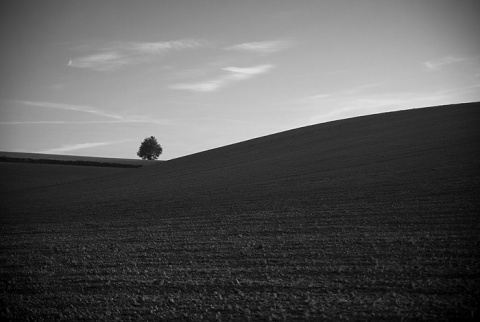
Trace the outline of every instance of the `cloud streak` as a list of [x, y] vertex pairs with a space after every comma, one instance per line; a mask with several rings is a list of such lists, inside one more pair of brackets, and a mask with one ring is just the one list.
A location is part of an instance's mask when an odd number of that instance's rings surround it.
[[192, 83], [185, 83], [172, 85], [168, 88], [174, 89], [181, 90], [186, 90], [198, 92], [212, 92], [220, 89], [226, 86], [231, 83], [239, 81], [246, 80], [267, 72], [274, 68], [274, 65], [270, 64], [265, 64], [252, 67], [228, 67], [221, 69], [227, 73], [216, 78], [208, 80], [202, 82]]
[[[393, 91], [378, 93], [359, 92], [355, 89], [328, 94], [321, 94], [300, 99], [291, 103], [296, 110], [302, 109], [307, 113], [312, 114], [306, 123], [313, 124], [363, 115], [431, 106], [450, 104], [455, 104], [460, 102], [477, 101], [479, 96], [478, 91], [480, 85], [469, 86], [432, 91]], [[470, 95], [472, 99], [462, 100], [466, 95]]]
[[165, 119], [158, 120], [149, 116], [141, 115], [134, 115], [126, 116], [105, 112], [91, 106], [82, 105], [66, 104], [48, 102], [20, 101], [15, 101], [27, 106], [28, 106], [62, 110], [79, 112], [107, 118], [108, 120], [77, 121], [14, 121], [0, 122], [0, 124], [12, 124], [10, 125], [19, 124], [17, 125], [24, 124], [99, 124], [122, 123], [147, 123], [163, 125], [169, 125], [176, 122], [171, 120]]
[[439, 70], [445, 66], [460, 62], [464, 62], [466, 60], [463, 58], [456, 57], [450, 56], [446, 56], [448, 57], [443, 57], [439, 59], [434, 60], [425, 62], [425, 65], [428, 71], [435, 71]]
[[191, 49], [203, 46], [205, 42], [199, 40], [186, 39], [182, 40], [161, 42], [115, 42], [101, 48], [95, 53], [88, 55], [71, 59], [67, 65], [71, 67], [88, 69], [96, 71], [114, 71], [127, 66], [147, 62], [169, 51]]
[[291, 43], [285, 40], [277, 40], [273, 41], [253, 42], [243, 43], [224, 48], [225, 50], [246, 52], [255, 53], [262, 55], [267, 55], [275, 53], [286, 49], [291, 47]]
[[39, 152], [37, 153], [51, 154], [62, 153], [85, 149], [98, 147], [112, 145], [126, 142], [130, 142], [132, 140], [120, 140], [118, 141], [100, 142], [88, 143], [74, 144], [68, 145], [64, 145], [58, 148], [56, 148], [45, 150]]
[[446, 56], [438, 59], [425, 62], [424, 64], [426, 67], [427, 71], [436, 71], [440, 70], [445, 67], [450, 65], [462, 63], [460, 64], [471, 64], [478, 65], [480, 61], [480, 56], [466, 57]]
[[152, 119], [148, 120], [135, 119], [133, 120], [123, 120], [114, 121], [116, 120], [104, 121], [0, 121], [0, 124], [5, 125], [22, 125], [33, 124], [31, 125], [38, 124], [107, 124], [130, 123], [147, 123], [163, 125], [170, 125], [174, 122], [166, 120], [156, 120]]
[[104, 112], [90, 106], [80, 105], [64, 104], [48, 102], [44, 102], [22, 101], [18, 101], [21, 103], [28, 106], [40, 107], [54, 109], [74, 111], [86, 113], [109, 118], [120, 121], [124, 121], [124, 118], [122, 116], [115, 114]]

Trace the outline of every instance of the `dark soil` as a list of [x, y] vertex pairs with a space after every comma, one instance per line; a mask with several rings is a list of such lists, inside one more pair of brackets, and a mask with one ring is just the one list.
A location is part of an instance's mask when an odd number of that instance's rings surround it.
[[[16, 189], [7, 189], [16, 177], [3, 173], [0, 243], [0, 284], [1, 316], [9, 320], [192, 320], [266, 320], [441, 321], [478, 320], [480, 298], [480, 184], [479, 143], [480, 105], [475, 103], [383, 114], [328, 123], [281, 133], [138, 169], [88, 168], [106, 172], [54, 184], [31, 185], [19, 172]], [[51, 178], [60, 178], [63, 170], [51, 168]]]

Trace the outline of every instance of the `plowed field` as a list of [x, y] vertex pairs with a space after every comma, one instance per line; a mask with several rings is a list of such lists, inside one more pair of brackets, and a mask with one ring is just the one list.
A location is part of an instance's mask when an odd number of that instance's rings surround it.
[[[19, 174], [15, 187], [15, 177], [3, 174], [0, 252], [0, 282], [1, 316], [8, 320], [50, 321], [55, 320], [268, 320], [351, 320], [356, 321], [477, 320], [480, 297], [479, 141], [480, 107], [477, 103], [376, 115], [317, 125], [277, 134], [137, 169], [124, 169], [54, 184], [32, 185]], [[52, 178], [65, 171], [52, 169]]]

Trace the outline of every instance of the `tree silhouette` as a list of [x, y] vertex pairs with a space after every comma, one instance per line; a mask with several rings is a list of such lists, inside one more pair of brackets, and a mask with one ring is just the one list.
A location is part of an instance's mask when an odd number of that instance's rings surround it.
[[144, 160], [153, 160], [157, 159], [162, 152], [163, 150], [162, 148], [154, 136], [152, 136], [144, 139], [139, 148], [137, 155], [138, 156]]

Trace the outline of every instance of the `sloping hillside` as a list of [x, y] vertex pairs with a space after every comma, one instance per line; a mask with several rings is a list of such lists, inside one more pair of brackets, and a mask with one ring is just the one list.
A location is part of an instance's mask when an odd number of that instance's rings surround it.
[[9, 193], [20, 194], [24, 196], [32, 189], [44, 189], [50, 186], [55, 186], [73, 181], [84, 180], [88, 178], [97, 178], [100, 176], [114, 173], [118, 175], [126, 169], [115, 167], [103, 167], [77, 166], [58, 164], [19, 163], [15, 162], [0, 162], [0, 193]]
[[[41, 165], [33, 165], [16, 176], [20, 183], [0, 192], [1, 201], [0, 218], [0, 318], [11, 321], [96, 320], [234, 320], [395, 321], [406, 320], [439, 321], [478, 321], [480, 259], [480, 157], [480, 103], [435, 107], [354, 118], [296, 129], [145, 167], [109, 173], [85, 166], [74, 179], [67, 169], [49, 168], [55, 176], [62, 172], [70, 182], [52, 184], [46, 175], [35, 175]], [[24, 181], [32, 177], [44, 184]]]
[[153, 165], [159, 161], [153, 162], [147, 162], [143, 160], [135, 159], [115, 158], [93, 157], [86, 156], [66, 155], [47, 154], [39, 153], [12, 152], [11, 152], [0, 151], [0, 157], [19, 159], [45, 160], [62, 161], [76, 161], [96, 163], [100, 164], [105, 163], [140, 166]]
[[261, 209], [284, 209], [289, 207], [310, 209], [335, 208], [363, 208], [381, 204], [387, 207], [402, 207], [409, 203], [418, 203], [420, 207], [423, 200], [430, 198], [452, 198], [454, 208], [459, 206], [472, 207], [477, 201], [479, 173], [480, 107], [478, 103], [472, 103], [411, 110], [360, 117], [310, 126], [255, 139], [161, 163], [153, 166], [100, 177], [29, 192], [28, 196], [22, 196], [23, 203], [19, 203], [16, 194], [5, 194], [7, 213], [17, 214], [30, 207], [50, 210], [38, 216], [55, 213], [55, 209], [62, 209], [62, 214], [90, 207], [102, 209], [102, 215], [123, 212], [145, 212], [160, 216], [168, 212], [193, 214], [206, 211], [243, 211]]
[[111, 174], [121, 175], [120, 173], [126, 169], [157, 164], [160, 162], [128, 159], [91, 157], [32, 153], [8, 152], [0, 151], [0, 193], [9, 192], [14, 192], [24, 195], [31, 189], [47, 187], [74, 181], [83, 180], [89, 178], [97, 178], [104, 175]]

